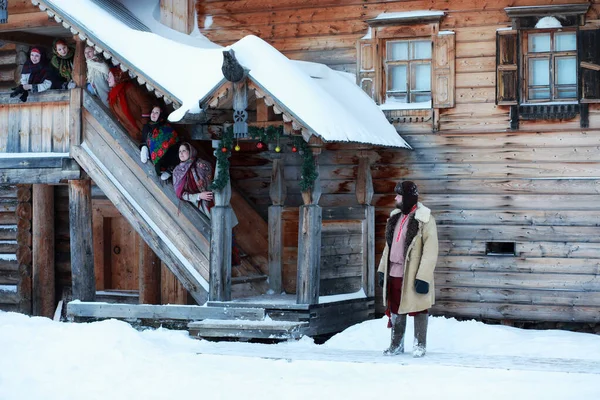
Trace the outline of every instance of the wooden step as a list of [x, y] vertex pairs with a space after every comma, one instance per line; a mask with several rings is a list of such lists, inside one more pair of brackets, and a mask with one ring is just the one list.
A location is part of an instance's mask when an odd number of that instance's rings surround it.
[[96, 291], [96, 302], [102, 302], [120, 304], [139, 304], [139, 291], [135, 290], [104, 290], [100, 291]]
[[85, 318], [104, 319], [108, 318], [129, 319], [181, 320], [188, 321], [194, 321], [208, 319], [214, 320], [223, 319], [231, 320], [236, 318], [257, 321], [265, 319], [265, 310], [261, 308], [208, 307], [204, 306], [182, 305], [154, 305], [114, 304], [91, 302], [72, 301], [67, 304], [67, 315], [71, 318]]
[[302, 329], [309, 326], [307, 322], [275, 321], [269, 319], [260, 321], [236, 320], [223, 320], [207, 319], [202, 321], [192, 322], [188, 324], [188, 329], [191, 337], [200, 338], [232, 338], [255, 339], [275, 339], [279, 340], [298, 339], [303, 336]]
[[265, 275], [250, 275], [248, 276], [243, 276], [233, 277], [231, 280], [232, 285], [248, 283], [255, 282], [259, 282], [266, 281], [268, 277]]

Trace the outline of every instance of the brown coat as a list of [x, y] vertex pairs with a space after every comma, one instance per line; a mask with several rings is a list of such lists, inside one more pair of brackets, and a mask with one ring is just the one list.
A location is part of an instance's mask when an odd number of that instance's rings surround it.
[[[395, 313], [404, 314], [421, 311], [431, 308], [435, 301], [434, 270], [437, 262], [438, 252], [438, 240], [436, 224], [430, 210], [419, 202], [414, 217], [408, 221], [407, 244], [405, 254], [404, 275], [401, 301], [399, 310], [390, 310]], [[387, 307], [387, 287], [389, 267], [389, 251], [394, 229], [401, 212], [398, 208], [391, 213], [387, 223], [386, 233], [392, 231], [390, 235], [386, 234], [386, 244], [377, 272], [384, 272], [383, 300]], [[429, 283], [429, 292], [425, 294], [417, 294], [414, 285], [416, 278]], [[415, 228], [411, 235], [411, 224]]]
[[148, 121], [153, 105], [146, 91], [134, 84], [130, 84], [124, 93], [127, 100], [127, 105], [131, 115], [134, 119], [136, 123], [133, 125], [124, 112], [119, 98], [117, 97], [116, 101], [110, 104], [110, 108], [114, 115], [127, 131], [130, 137], [138, 143], [140, 143], [142, 139], [142, 128]]

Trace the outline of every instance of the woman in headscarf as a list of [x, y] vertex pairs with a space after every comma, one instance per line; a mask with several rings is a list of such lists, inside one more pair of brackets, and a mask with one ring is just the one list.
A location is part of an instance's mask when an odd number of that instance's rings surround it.
[[150, 159], [154, 165], [156, 174], [161, 177], [161, 180], [166, 180], [170, 178], [173, 170], [179, 163], [179, 141], [177, 133], [162, 115], [162, 110], [160, 106], [156, 105], [152, 109], [149, 122], [145, 124], [142, 131], [143, 143], [141, 147], [140, 157], [142, 162], [145, 163]]
[[108, 96], [109, 106], [112, 112], [128, 133], [130, 137], [140, 144], [142, 137], [142, 131], [143, 127], [148, 121], [152, 107], [152, 103], [146, 91], [133, 83], [127, 73], [122, 71], [120, 67], [114, 67], [109, 70], [108, 79], [108, 84], [111, 89]]
[[51, 64], [55, 69], [59, 78], [62, 82], [62, 89], [71, 89], [76, 87], [76, 86], [72, 78], [73, 65], [75, 52], [74, 48], [70, 47], [64, 39], [56, 39], [53, 44], [53, 56], [51, 60]]
[[30, 56], [23, 66], [20, 81], [20, 85], [14, 89], [10, 96], [13, 97], [20, 96], [21, 101], [26, 102], [29, 92], [36, 93], [42, 92], [51, 88], [52, 86], [51, 74], [48, 67], [46, 59], [43, 52], [40, 48], [35, 47], [30, 50]]
[[[188, 201], [201, 210], [209, 219], [211, 218], [210, 211], [213, 205], [213, 192], [208, 189], [213, 179], [213, 169], [210, 163], [197, 157], [197, 151], [189, 143], [185, 142], [179, 146], [179, 158], [182, 162], [173, 170], [173, 183], [177, 197], [184, 200]], [[235, 236], [232, 232], [232, 265], [241, 265], [240, 249], [235, 241]], [[234, 212], [232, 212], [232, 227], [235, 227], [239, 222]]]
[[213, 179], [213, 168], [208, 162], [197, 157], [197, 151], [189, 143], [185, 142], [179, 146], [178, 156], [181, 163], [173, 170], [173, 184], [177, 197], [190, 202], [197, 207], [210, 219], [210, 210], [213, 204], [213, 193], [208, 189]]
[[108, 85], [108, 81], [109, 67], [96, 53], [94, 48], [90, 46], [86, 46], [84, 51], [87, 67], [87, 76], [88, 88], [90, 92], [98, 97], [106, 107], [109, 107], [108, 96], [110, 89]]

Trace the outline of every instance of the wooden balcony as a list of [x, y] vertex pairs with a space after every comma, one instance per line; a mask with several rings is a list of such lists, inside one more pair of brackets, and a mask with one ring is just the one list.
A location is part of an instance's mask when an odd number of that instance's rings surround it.
[[70, 137], [70, 104], [72, 95], [70, 91], [48, 91], [38, 94], [31, 94], [26, 102], [22, 102], [19, 98], [11, 98], [9, 92], [0, 93], [0, 183], [28, 183], [35, 184], [40, 183], [55, 184], [71, 179], [80, 179], [80, 168], [69, 155]]

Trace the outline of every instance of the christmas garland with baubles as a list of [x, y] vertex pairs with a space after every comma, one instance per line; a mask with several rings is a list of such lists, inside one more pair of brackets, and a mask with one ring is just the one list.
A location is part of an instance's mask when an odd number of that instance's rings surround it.
[[[220, 151], [215, 152], [217, 168], [219, 171], [219, 175], [215, 177], [210, 187], [212, 191], [220, 191], [226, 186], [230, 179], [229, 170], [230, 165], [229, 160], [232, 150], [237, 152], [241, 150], [239, 144], [233, 145], [233, 128], [229, 127], [224, 132], [221, 139], [221, 146]], [[294, 138], [291, 151], [300, 155], [302, 159], [300, 187], [301, 191], [311, 190], [318, 175], [316, 169], [312, 152], [301, 136], [298, 136]], [[282, 150], [279, 144], [279, 140], [283, 133], [283, 127], [278, 127], [270, 126], [263, 128], [248, 126], [248, 135], [259, 142], [255, 145], [259, 149], [263, 149], [267, 143], [276, 142], [275, 152], [280, 153]]]

